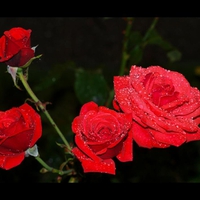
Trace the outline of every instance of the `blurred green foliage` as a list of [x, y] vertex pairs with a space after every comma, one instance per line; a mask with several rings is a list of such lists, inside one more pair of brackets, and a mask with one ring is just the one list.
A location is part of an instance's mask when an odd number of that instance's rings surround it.
[[77, 97], [79, 100], [81, 104], [88, 103], [86, 102], [92, 101], [96, 102], [99, 105], [105, 105], [106, 101], [108, 97], [108, 93], [109, 93], [107, 82], [106, 82], [104, 77], [101, 72], [94, 72], [82, 69], [80, 69], [76, 71], [75, 86], [75, 90]]

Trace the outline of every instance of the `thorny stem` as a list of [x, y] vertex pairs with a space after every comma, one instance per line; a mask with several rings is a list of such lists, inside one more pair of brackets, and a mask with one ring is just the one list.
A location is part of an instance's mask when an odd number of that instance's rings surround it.
[[24, 86], [26, 90], [30, 96], [34, 101], [40, 108], [46, 116], [50, 122], [51, 124], [57, 132], [60, 137], [70, 152], [71, 150], [71, 148], [69, 144], [58, 127], [52, 118], [49, 113], [46, 109], [45, 105], [39, 100], [30, 87], [23, 73], [23, 69], [20, 68], [19, 67], [17, 72], [19, 76], [19, 78]]
[[58, 173], [60, 175], [68, 174], [68, 175], [72, 173], [73, 173], [74, 170], [72, 169], [64, 171], [53, 168], [46, 164], [40, 157], [41, 156], [36, 156], [35, 159], [48, 171], [54, 173]]

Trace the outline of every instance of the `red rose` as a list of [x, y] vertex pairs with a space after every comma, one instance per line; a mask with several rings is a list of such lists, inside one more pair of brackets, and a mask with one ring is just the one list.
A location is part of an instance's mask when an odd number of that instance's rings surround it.
[[172, 71], [164, 69], [159, 66], [151, 66], [147, 68], [144, 68], [136, 66], [132, 66], [129, 76], [125, 76], [121, 77], [119, 76], [114, 77], [114, 85], [115, 95], [113, 105], [115, 109], [121, 110], [125, 113], [132, 113], [132, 117], [134, 122], [132, 126], [133, 138], [139, 146], [149, 148], [156, 147], [163, 148], [171, 146], [169, 145], [179, 146], [185, 142], [200, 140], [200, 130], [199, 126], [200, 120], [200, 92], [196, 87], [191, 87], [189, 83], [182, 74]]
[[84, 172], [100, 172], [104, 173], [115, 174], [115, 164], [112, 158], [115, 157], [121, 162], [132, 161], [133, 157], [132, 152], [132, 137], [129, 131], [131, 127], [132, 119], [130, 114], [119, 113], [103, 106], [99, 106], [93, 102], [88, 102], [82, 106], [80, 111], [80, 115], [75, 118], [72, 123], [72, 130], [75, 134], [75, 142], [77, 146], [71, 150], [77, 158], [81, 161]]
[[7, 170], [12, 168], [18, 165], [22, 162], [25, 157], [25, 151], [29, 148], [33, 147], [39, 138], [41, 137], [42, 131], [41, 121], [40, 116], [32, 107], [25, 103], [18, 108], [13, 108], [4, 112], [0, 111], [0, 167]]
[[34, 51], [31, 47], [30, 37], [31, 33], [31, 31], [30, 29], [26, 30], [20, 27], [16, 27], [9, 30], [10, 31], [5, 31], [3, 36], [0, 39], [0, 62], [4, 62], [8, 65], [14, 67], [19, 67], [25, 65], [30, 59], [34, 57]]

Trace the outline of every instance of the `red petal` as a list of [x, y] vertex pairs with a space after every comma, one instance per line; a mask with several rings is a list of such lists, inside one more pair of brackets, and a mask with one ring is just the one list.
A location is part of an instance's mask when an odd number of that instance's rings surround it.
[[25, 103], [26, 104], [24, 104], [18, 108], [13, 108], [4, 112], [4, 113], [0, 118], [2, 123], [0, 124], [3, 124], [3, 117], [8, 120], [6, 122], [4, 119], [6, 127], [1, 127], [3, 136], [1, 141], [0, 144], [0, 150], [2, 154], [11, 154], [15, 152], [20, 152], [24, 151], [30, 147], [32, 147], [41, 136], [42, 134], [42, 128], [40, 116], [32, 107]]
[[9, 137], [5, 137], [5, 141], [4, 139], [2, 143], [1, 141], [0, 150], [1, 154], [6, 155], [10, 155], [14, 153], [20, 153], [25, 151], [29, 148], [31, 140], [33, 136], [33, 130], [29, 129], [30, 130], [18, 130], [18, 134], [14, 135], [16, 136]]
[[95, 161], [100, 161], [101, 159], [97, 156], [96, 155], [90, 148], [87, 144], [88, 143], [84, 142], [83, 138], [78, 134], [76, 135], [75, 136], [75, 142], [77, 145], [87, 156]]
[[90, 172], [95, 172], [106, 173], [115, 175], [115, 164], [113, 160], [112, 159], [108, 159], [106, 160], [102, 160], [102, 162], [95, 162], [91, 160], [87, 160], [86, 162], [86, 160], [82, 161], [82, 165], [84, 169], [84, 171], [85, 173]]
[[30, 29], [26, 30], [20, 27], [15, 27], [9, 30], [10, 31], [5, 31], [4, 34], [6, 37], [14, 42], [21, 48], [27, 47], [30, 48], [30, 37], [32, 30]]
[[99, 109], [97, 104], [94, 102], [90, 102], [86, 103], [82, 106], [80, 111], [80, 115], [85, 115], [88, 111], [95, 110], [93, 111], [98, 111], [98, 109]]
[[183, 90], [185, 95], [190, 94], [190, 88], [191, 88], [189, 83], [185, 77], [182, 74], [175, 71], [173, 71], [167, 70], [159, 66], [150, 66], [147, 68], [143, 68], [135, 65], [131, 67], [130, 74], [131, 80], [136, 80], [136, 82], [144, 81], [143, 80], [143, 79], [145, 76], [146, 75], [153, 72], [156, 72], [171, 80], [173, 83], [174, 88], [175, 86], [175, 91], [180, 92], [178, 93], [183, 93]]
[[85, 173], [91, 172], [95, 172], [106, 173], [115, 175], [115, 164], [113, 160], [111, 159], [95, 161], [92, 160], [86, 156], [77, 148], [73, 148], [72, 151], [77, 158], [78, 158], [82, 165], [83, 169]]
[[131, 130], [128, 134], [128, 136], [124, 142], [123, 141], [123, 146], [120, 153], [117, 156], [118, 160], [122, 162], [132, 161], [133, 159], [133, 141], [132, 134]]
[[39, 114], [30, 106], [26, 103], [21, 106], [18, 108], [22, 111], [21, 112], [25, 119], [27, 119], [27, 113], [30, 118], [31, 124], [32, 122], [34, 127], [32, 127], [33, 129], [34, 134], [33, 134], [29, 147], [32, 147], [42, 135], [42, 129], [41, 118]]
[[74, 118], [72, 122], [72, 132], [75, 134], [80, 133], [81, 134], [83, 130], [82, 124], [83, 116], [78, 116]]
[[24, 160], [25, 154], [26, 153], [20, 153], [22, 154], [17, 154], [13, 156], [0, 156], [0, 168], [2, 168], [8, 170], [12, 168], [17, 166], [18, 165]]
[[162, 143], [171, 145], [179, 147], [177, 146], [179, 146], [185, 142], [186, 142], [186, 134], [179, 133], [173, 132], [159, 132], [155, 130], [151, 130], [151, 134], [153, 135], [156, 140]]
[[13, 56], [18, 53], [20, 49], [18, 45], [17, 45], [12, 41], [11, 41], [7, 38], [4, 36], [3, 35], [0, 39], [0, 62], [3, 62], [9, 60]]
[[0, 39], [0, 62], [2, 62], [10, 58], [6, 58], [5, 55], [5, 50], [6, 46], [5, 48], [6, 40], [5, 36], [2, 36]]
[[197, 133], [192, 134], [190, 133], [186, 133], [186, 142], [194, 141], [199, 140], [200, 140], [200, 128]]
[[[115, 76], [114, 79], [114, 85], [115, 97], [114, 101], [118, 102], [120, 107], [123, 111], [123, 112], [128, 113], [132, 113], [132, 108], [130, 102], [130, 95], [132, 91], [131, 87], [130, 86], [130, 82], [129, 84], [130, 78], [127, 76], [122, 77], [118, 76]], [[116, 106], [115, 103], [114, 106]]]
[[137, 124], [138, 123], [133, 123], [132, 128], [132, 135], [134, 140], [140, 147], [151, 148], [155, 147], [160, 148], [165, 148], [171, 146], [168, 144], [164, 144], [156, 141], [152, 136], [150, 131], [153, 129], [144, 128]]
[[6, 62], [7, 65], [14, 67], [19, 67], [24, 65], [32, 58], [33, 58], [35, 53], [33, 49], [29, 48], [24, 48], [22, 49], [15, 55], [7, 61]]
[[29, 48], [23, 48], [22, 50], [21, 48], [20, 55], [20, 61], [18, 65], [18, 66], [22, 66], [26, 64], [30, 59], [34, 57], [35, 53], [35, 51], [33, 49]]

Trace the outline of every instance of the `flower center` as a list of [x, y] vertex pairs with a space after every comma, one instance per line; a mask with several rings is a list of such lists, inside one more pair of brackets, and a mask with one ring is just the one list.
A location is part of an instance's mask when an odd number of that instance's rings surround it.
[[175, 91], [172, 80], [159, 74], [160, 73], [150, 73], [146, 75], [143, 83], [148, 93], [151, 97], [154, 104], [160, 107], [162, 107], [162, 106], [178, 99], [179, 92]]

